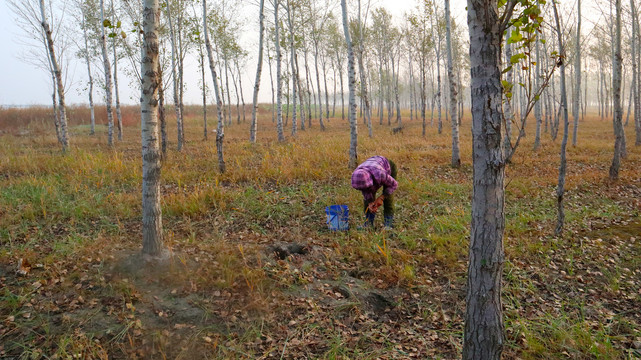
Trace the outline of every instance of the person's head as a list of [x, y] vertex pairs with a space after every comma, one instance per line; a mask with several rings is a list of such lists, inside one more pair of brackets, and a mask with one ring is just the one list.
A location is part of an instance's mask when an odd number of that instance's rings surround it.
[[371, 174], [367, 170], [363, 169], [356, 169], [352, 174], [352, 188], [363, 191], [370, 188], [374, 185], [374, 181]]

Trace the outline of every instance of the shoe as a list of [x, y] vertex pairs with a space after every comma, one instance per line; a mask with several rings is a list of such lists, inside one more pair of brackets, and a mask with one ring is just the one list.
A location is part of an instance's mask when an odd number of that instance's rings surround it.
[[375, 213], [371, 213], [369, 211], [365, 213], [366, 220], [365, 221], [361, 226], [357, 227], [358, 230], [363, 230], [370, 229], [374, 228]]
[[391, 230], [394, 228], [393, 221], [393, 216], [385, 216], [384, 219], [384, 230]]

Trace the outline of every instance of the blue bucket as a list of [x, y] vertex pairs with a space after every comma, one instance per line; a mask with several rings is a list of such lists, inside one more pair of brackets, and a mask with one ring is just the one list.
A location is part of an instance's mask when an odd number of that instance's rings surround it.
[[335, 231], [343, 231], [349, 229], [349, 210], [347, 205], [332, 205], [327, 207], [326, 206], [327, 223], [330, 230]]

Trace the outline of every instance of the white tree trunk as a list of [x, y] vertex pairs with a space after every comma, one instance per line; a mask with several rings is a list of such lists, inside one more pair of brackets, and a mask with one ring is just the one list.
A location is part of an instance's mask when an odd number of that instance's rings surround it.
[[62, 72], [55, 55], [55, 52], [52, 33], [46, 18], [45, 11], [44, 0], [40, 0], [41, 20], [41, 25], [45, 34], [49, 57], [49, 59], [57, 88], [58, 94], [59, 114], [59, 118], [58, 122], [59, 126], [59, 140], [62, 146], [62, 150], [66, 151], [69, 145], [67, 126], [66, 104], [65, 103], [64, 87], [62, 81]]
[[252, 121], [250, 127], [250, 142], [254, 143], [256, 142], [257, 124], [258, 96], [260, 86], [260, 82], [262, 70], [263, 58], [264, 36], [264, 0], [260, 0], [259, 13], [259, 37], [258, 58], [257, 65], [255, 82], [253, 94], [252, 117]]
[[88, 75], [88, 81], [89, 87], [88, 92], [88, 96], [90, 111], [90, 135], [95, 135], [95, 109], [93, 101], [93, 78], [91, 68], [91, 63], [89, 55], [88, 36], [87, 31], [86, 16], [86, 12], [83, 6], [81, 25], [83, 30], [83, 34], [85, 49], [85, 59], [87, 67]]
[[294, 42], [294, 31], [292, 19], [293, 8], [290, 1], [287, 0], [287, 15], [290, 32], [290, 50], [291, 54], [290, 58], [292, 77], [292, 91], [293, 101], [292, 118], [292, 122], [291, 135], [296, 137], [297, 129], [297, 95], [298, 75], [296, 69], [296, 58]]
[[280, 0], [275, 0], [274, 9], [275, 29], [274, 27], [275, 37], [276, 56], [277, 78], [277, 87], [276, 91], [277, 95], [277, 119], [276, 117], [277, 127], [278, 141], [282, 142], [286, 140], [285, 139], [283, 129], [282, 106], [282, 81], [281, 58], [281, 54], [279, 36], [279, 19], [278, 12], [279, 4]]
[[[117, 123], [118, 129], [118, 140], [121, 141], [123, 140], [123, 132], [122, 115], [119, 97], [118, 78], [117, 74], [118, 74], [117, 66], [118, 62], [117, 50], [117, 46], [118, 34], [113, 39], [113, 46], [114, 68], [113, 75], [115, 96], [116, 112]], [[115, 12], [112, 0], [111, 5], [112, 13], [115, 19]]]
[[560, 69], [560, 82], [561, 108], [564, 125], [564, 131], [561, 146], [559, 172], [557, 190], [557, 223], [555, 233], [557, 236], [561, 234], [563, 229], [565, 216], [564, 211], [564, 190], [567, 160], [566, 159], [566, 151], [568, 139], [569, 122], [567, 105], [568, 105], [566, 89], [565, 74], [565, 64], [564, 60], [566, 55], [561, 26], [556, 5], [553, 1], [553, 8], [556, 25], [557, 37], [561, 62]]
[[638, 23], [636, 5], [634, 0], [630, 0], [630, 4], [632, 16], [632, 29], [633, 27], [632, 48], [633, 58], [632, 60], [634, 75], [634, 119], [636, 137], [635, 140], [635, 146], [641, 145], [641, 99], [640, 101], [641, 93], [641, 78], [639, 75], [639, 62], [641, 50], [639, 40], [639, 25]]
[[[575, 90], [573, 94], [573, 114], [574, 122], [572, 143], [573, 147], [577, 145], [578, 128], [579, 118], [579, 104], [581, 89], [581, 38], [580, 40], [581, 32], [581, 0], [577, 0], [577, 28], [575, 48], [575, 66], [574, 64], [575, 72]], [[636, 67], [636, 63], [632, 66]]]
[[204, 39], [209, 61], [209, 65], [214, 87], [214, 91], [216, 100], [218, 121], [216, 139], [216, 143], [218, 158], [218, 164], [220, 173], [225, 173], [225, 166], [223, 150], [224, 130], [224, 120], [222, 116], [222, 102], [218, 84], [217, 74], [215, 68], [215, 61], [213, 55], [211, 46], [208, 35], [207, 18], [206, 16], [207, 12], [207, 7], [206, 0], [203, 0], [203, 27]]
[[623, 151], [624, 131], [622, 124], [621, 88], [622, 59], [621, 48], [621, 0], [616, 0], [615, 5], [616, 17], [615, 26], [614, 49], [613, 80], [613, 92], [614, 104], [613, 123], [615, 138], [614, 151], [612, 163], [609, 172], [609, 176], [611, 180], [617, 180], [619, 176], [620, 164]]
[[369, 96], [367, 90], [367, 77], [366, 77], [363, 59], [364, 53], [363, 25], [361, 19], [361, 5], [360, 0], [358, 0], [358, 13], [359, 35], [359, 49], [358, 53], [359, 71], [361, 82], [361, 97], [364, 102], [365, 119], [368, 127], [368, 134], [371, 139], [373, 137], [371, 119], [371, 112]]
[[[538, 149], [540, 145], [541, 135], [542, 114], [541, 107], [541, 99], [536, 101], [534, 110], [536, 123], [535, 139], [534, 144], [534, 150]], [[540, 77], [541, 75], [541, 68], [540, 63], [541, 59], [540, 50], [540, 40], [536, 39], [535, 51], [536, 57], [535, 74], [535, 78], [534, 82], [537, 92], [541, 85]]]
[[452, 131], [452, 149], [451, 166], [455, 168], [460, 167], [459, 136], [459, 125], [457, 107], [457, 85], [453, 70], [452, 46], [451, 35], [450, 0], [445, 0], [446, 32], [447, 56], [448, 66], [447, 71], [450, 84], [450, 112]]
[[351, 40], [347, 13], [346, 0], [341, 0], [343, 27], [348, 53], [349, 102], [349, 110], [348, 115], [350, 127], [350, 137], [349, 160], [348, 167], [353, 170], [357, 165], [357, 142], [358, 138], [357, 133], [356, 107], [355, 92], [356, 83], [355, 74], [354, 53]]
[[160, 182], [161, 168], [161, 160], [158, 119], [158, 90], [161, 85], [161, 81], [158, 77], [158, 22], [160, 14], [158, 0], [143, 0], [143, 55], [141, 67], [142, 80], [141, 93], [142, 158], [143, 176], [142, 190], [143, 254], [154, 257], [158, 257], [166, 253], [163, 243]]
[[107, 50], [105, 29], [104, 24], [105, 20], [104, 15], [104, 0], [100, 0], [101, 20], [101, 45], [103, 60], [103, 64], [105, 76], [106, 105], [108, 125], [108, 145], [113, 147], [113, 127], [114, 123], [112, 105], [112, 82], [111, 67], [108, 56]]
[[178, 57], [172, 15], [170, 9], [169, 1], [167, 1], [165, 9], [170, 32], [171, 54], [171, 67], [173, 87], [173, 93], [174, 109], [176, 117], [177, 127], [177, 150], [181, 152], [184, 141], [182, 121], [182, 116], [179, 98], [179, 78], [177, 72], [176, 58]]

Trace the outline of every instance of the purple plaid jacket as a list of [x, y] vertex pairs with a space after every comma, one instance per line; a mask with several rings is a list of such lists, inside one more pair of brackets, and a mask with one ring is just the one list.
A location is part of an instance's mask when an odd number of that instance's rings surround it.
[[388, 195], [393, 193], [398, 186], [397, 182], [391, 175], [391, 170], [389, 162], [385, 157], [379, 156], [375, 156], [366, 160], [355, 169], [351, 179], [353, 188], [362, 191], [365, 201], [373, 201], [376, 195], [376, 191], [381, 187], [384, 187], [383, 194]]

